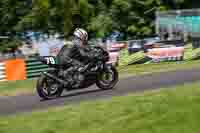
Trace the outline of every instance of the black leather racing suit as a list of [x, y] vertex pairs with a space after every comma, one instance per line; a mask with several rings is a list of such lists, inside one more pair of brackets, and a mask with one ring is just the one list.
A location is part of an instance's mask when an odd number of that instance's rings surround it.
[[91, 49], [87, 46], [82, 47], [78, 45], [66, 46], [66, 45], [62, 47], [58, 55], [57, 56], [58, 59], [60, 64], [63, 65], [83, 65], [87, 63], [89, 61], [93, 60], [95, 57], [95, 53], [91, 51]]
[[65, 75], [66, 75], [68, 80], [69, 80], [71, 85], [74, 84], [72, 77], [73, 72], [76, 71], [77, 71], [75, 67], [76, 66], [80, 67], [84, 67], [88, 62], [90, 62], [95, 59], [95, 53], [91, 51], [89, 47], [87, 46], [82, 46], [74, 44], [75, 45], [66, 46], [66, 45], [62, 47], [62, 48], [57, 56], [57, 58], [60, 64], [64, 66], [66, 66]]

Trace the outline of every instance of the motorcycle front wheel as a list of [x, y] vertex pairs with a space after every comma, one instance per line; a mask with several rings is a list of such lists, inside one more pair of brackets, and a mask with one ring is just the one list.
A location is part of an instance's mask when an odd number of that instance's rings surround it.
[[59, 84], [54, 81], [53, 80], [49, 78], [44, 75], [41, 75], [37, 81], [36, 89], [38, 94], [41, 98], [45, 100], [52, 99], [59, 97], [60, 97], [63, 91], [63, 90], [59, 85]]
[[111, 66], [107, 68], [107, 70], [99, 74], [98, 77], [96, 84], [98, 88], [99, 87], [101, 89], [105, 90], [112, 89], [114, 88], [118, 81], [118, 72], [114, 66]]

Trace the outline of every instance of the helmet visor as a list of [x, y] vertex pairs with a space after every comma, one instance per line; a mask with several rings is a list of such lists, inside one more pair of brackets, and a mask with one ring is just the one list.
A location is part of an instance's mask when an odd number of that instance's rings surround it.
[[83, 41], [79, 38], [77, 36], [73, 36], [72, 41], [73, 45], [82, 45], [83, 43]]

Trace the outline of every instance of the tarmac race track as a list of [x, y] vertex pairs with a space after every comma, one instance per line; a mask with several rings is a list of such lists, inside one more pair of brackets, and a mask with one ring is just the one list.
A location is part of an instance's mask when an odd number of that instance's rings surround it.
[[0, 115], [9, 115], [27, 112], [31, 112], [33, 111], [46, 109], [51, 107], [60, 106], [66, 105], [69, 104], [79, 103], [83, 101], [87, 101], [101, 99], [109, 98], [113, 96], [119, 96], [126, 95], [132, 93], [141, 92], [160, 88], [161, 87], [169, 87], [175, 85], [182, 84], [187, 82], [200, 81], [200, 69], [193, 69], [191, 70], [183, 70], [167, 72], [150, 74], [141, 76], [131, 77], [123, 79], [120, 80], [115, 88], [116, 89], [103, 91], [98, 89], [95, 85], [91, 87], [86, 90], [82, 90], [73, 92], [68, 92], [64, 94], [63, 95], [63, 96], [57, 99], [45, 101], [42, 101], [37, 94], [33, 95], [27, 95], [12, 97], [0, 97]]

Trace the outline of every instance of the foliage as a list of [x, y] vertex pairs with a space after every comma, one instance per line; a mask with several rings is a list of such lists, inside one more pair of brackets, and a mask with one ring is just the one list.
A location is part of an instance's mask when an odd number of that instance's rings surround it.
[[[61, 35], [69, 36], [72, 30], [77, 27], [82, 27], [88, 30], [89, 34], [93, 38], [110, 36], [114, 31], [118, 31], [124, 35], [122, 39], [126, 39], [136, 37], [144, 37], [154, 33], [154, 22], [155, 16], [154, 14], [156, 10], [165, 10], [173, 8], [186, 8], [188, 5], [188, 0], [176, 0], [172, 2], [168, 0], [106, 0], [0, 0], [0, 36], [11, 36], [11, 38], [14, 36], [23, 37], [30, 31], [35, 31], [43, 33], [52, 34], [58, 33]], [[3, 46], [8, 47], [7, 44]]]

